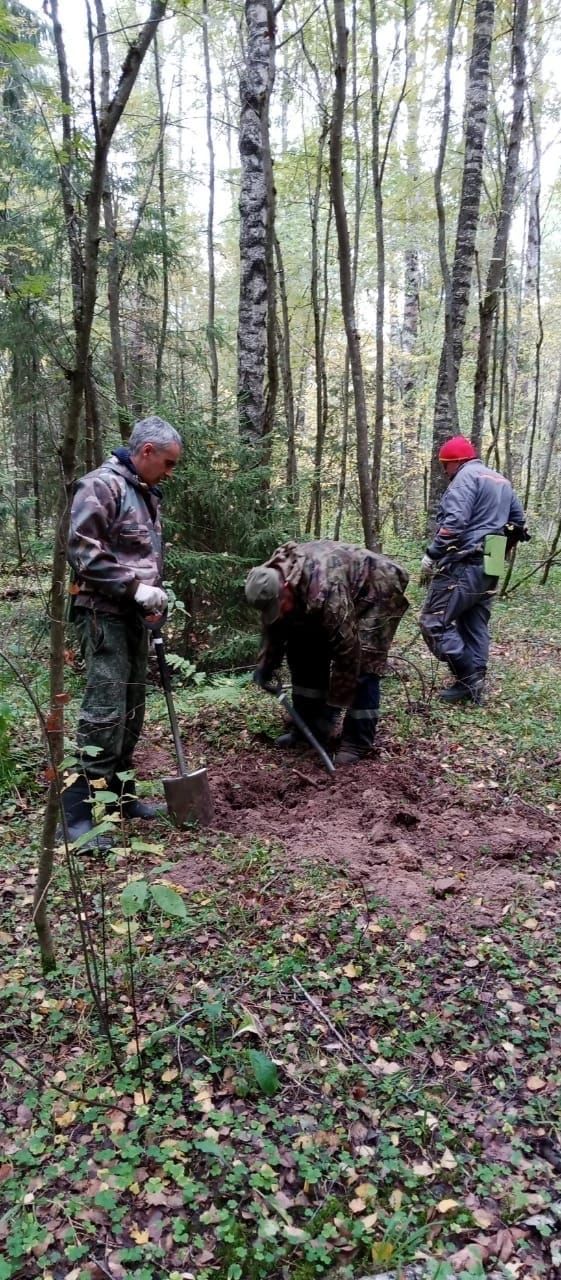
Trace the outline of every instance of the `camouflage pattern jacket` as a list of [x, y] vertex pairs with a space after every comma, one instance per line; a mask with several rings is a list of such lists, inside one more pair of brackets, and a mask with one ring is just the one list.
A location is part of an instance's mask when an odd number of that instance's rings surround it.
[[158, 490], [143, 483], [134, 470], [114, 455], [97, 469], [87, 474], [78, 482], [71, 510], [68, 550], [68, 559], [77, 577], [73, 593], [74, 604], [117, 615], [130, 607], [138, 584], [159, 585], [162, 577], [162, 541], [159, 511], [160, 499]]
[[341, 707], [350, 707], [359, 674], [381, 674], [385, 666], [389, 649], [399, 622], [409, 605], [404, 593], [410, 576], [399, 565], [387, 557], [356, 546], [326, 539], [307, 543], [290, 542], [277, 549], [266, 563], [278, 570], [294, 590], [295, 610], [266, 629], [259, 665], [269, 681], [281, 665], [286, 646], [288, 628], [292, 625], [301, 625], [303, 618], [319, 626], [327, 638], [332, 656], [329, 695], [329, 703]]

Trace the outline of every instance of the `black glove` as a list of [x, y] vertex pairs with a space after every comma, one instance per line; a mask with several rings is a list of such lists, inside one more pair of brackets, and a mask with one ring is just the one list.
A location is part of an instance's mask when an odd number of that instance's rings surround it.
[[531, 536], [526, 525], [506, 524], [504, 531], [507, 540], [506, 549], [506, 554], [509, 555], [512, 550], [520, 543], [531, 541]]
[[264, 691], [276, 695], [280, 694], [281, 687], [280, 683], [272, 684], [272, 675], [266, 672], [261, 668], [258, 667], [254, 670], [252, 679], [255, 684]]

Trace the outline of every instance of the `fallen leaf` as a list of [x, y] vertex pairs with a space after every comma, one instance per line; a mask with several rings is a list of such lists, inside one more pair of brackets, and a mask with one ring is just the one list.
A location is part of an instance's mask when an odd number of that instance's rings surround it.
[[412, 941], [423, 943], [426, 941], [427, 935], [426, 928], [422, 925], [417, 925], [407, 935], [408, 939]]
[[453, 1062], [453, 1070], [459, 1073], [463, 1073], [469, 1070], [472, 1064], [469, 1060], [462, 1059], [458, 1059]]
[[547, 1082], [541, 1077], [537, 1075], [531, 1075], [526, 1081], [526, 1086], [530, 1091], [535, 1092], [539, 1091], [546, 1087]]
[[367, 1208], [366, 1203], [361, 1197], [357, 1197], [349, 1202], [349, 1207], [350, 1211], [354, 1214], [359, 1214], [363, 1212]]
[[161, 1079], [163, 1083], [168, 1083], [178, 1078], [179, 1074], [179, 1070], [174, 1067], [168, 1067], [162, 1074]]
[[437, 1205], [437, 1212], [444, 1214], [450, 1212], [458, 1206], [458, 1202], [453, 1199], [442, 1199]]
[[390, 1205], [394, 1212], [398, 1212], [400, 1211], [403, 1199], [403, 1191], [399, 1188], [395, 1188], [390, 1195], [389, 1200]]
[[138, 1245], [145, 1245], [149, 1243], [149, 1232], [146, 1230], [141, 1230], [137, 1223], [133, 1223], [129, 1230], [130, 1235]]
[[484, 1230], [490, 1227], [493, 1221], [493, 1215], [484, 1209], [477, 1209], [473, 1211], [472, 1216], [474, 1221], [480, 1228]]
[[353, 962], [351, 962], [342, 968], [342, 972], [346, 977], [350, 978], [354, 978], [359, 976], [360, 971]]
[[531, 931], [537, 930], [538, 925], [538, 920], [532, 917], [529, 917], [523, 921], [523, 927]]
[[447, 1170], [454, 1170], [457, 1166], [457, 1162], [453, 1154], [449, 1148], [445, 1148], [444, 1154], [440, 1161], [440, 1167]]
[[425, 1161], [413, 1163], [413, 1171], [417, 1177], [423, 1178], [431, 1176], [434, 1171], [432, 1165]]

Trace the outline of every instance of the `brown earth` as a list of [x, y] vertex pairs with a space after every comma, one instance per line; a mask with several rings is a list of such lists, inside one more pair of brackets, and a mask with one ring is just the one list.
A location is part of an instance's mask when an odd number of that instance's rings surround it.
[[[310, 753], [284, 752], [253, 738], [245, 730], [235, 750], [195, 752], [197, 762], [206, 754], [216, 814], [215, 826], [204, 835], [208, 851], [184, 857], [186, 838], [183, 832], [173, 844], [180, 859], [172, 879], [190, 890], [210, 885], [217, 874], [212, 849], [214, 833], [230, 835], [246, 844], [252, 839], [273, 842], [276, 858], [291, 871], [300, 866], [326, 864], [407, 918], [445, 923], [450, 932], [464, 932], [468, 925], [486, 926], [529, 898], [539, 896], [552, 857], [559, 851], [561, 840], [556, 820], [517, 797], [498, 799], [492, 779], [454, 788], [423, 740], [405, 749], [382, 741], [377, 756], [329, 778]], [[139, 776], [177, 772], [163, 744], [139, 754]]]

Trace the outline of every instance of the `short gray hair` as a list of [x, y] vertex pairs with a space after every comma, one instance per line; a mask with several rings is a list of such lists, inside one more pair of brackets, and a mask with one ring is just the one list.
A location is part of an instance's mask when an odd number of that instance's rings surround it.
[[166, 421], [158, 416], [151, 416], [135, 423], [128, 442], [128, 447], [132, 456], [138, 452], [145, 444], [150, 443], [161, 449], [165, 448], [172, 444], [182, 445], [182, 440], [178, 431]]

